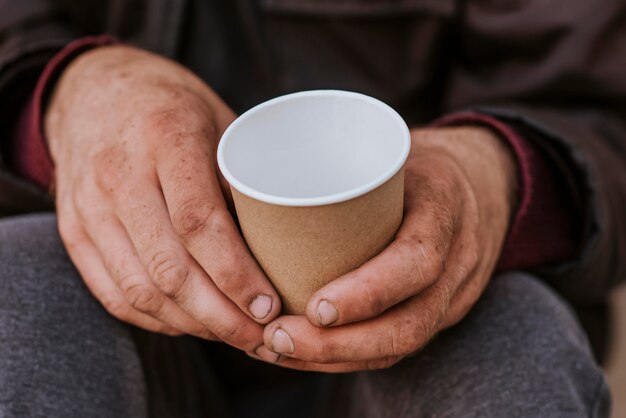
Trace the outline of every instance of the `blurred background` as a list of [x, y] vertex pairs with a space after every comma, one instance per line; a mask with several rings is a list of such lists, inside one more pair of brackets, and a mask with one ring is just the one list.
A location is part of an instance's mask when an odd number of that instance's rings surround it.
[[608, 375], [608, 380], [612, 390], [614, 407], [613, 410], [613, 417], [618, 418], [626, 417], [626, 285], [622, 285], [614, 291], [613, 298], [616, 321], [614, 321], [614, 339], [609, 358], [605, 367]]

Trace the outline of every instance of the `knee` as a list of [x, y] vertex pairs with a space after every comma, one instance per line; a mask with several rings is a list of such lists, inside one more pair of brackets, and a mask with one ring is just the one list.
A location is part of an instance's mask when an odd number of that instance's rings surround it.
[[[592, 356], [588, 339], [570, 305], [541, 279], [526, 273], [518, 272], [511, 272], [494, 277], [472, 312], [468, 317], [468, 327], [474, 330], [480, 330], [485, 334], [498, 331], [508, 341], [511, 348], [522, 348], [531, 344], [535, 346], [539, 345], [544, 348], [540, 351], [543, 356], [562, 356], [564, 351], [575, 349], [586, 355]], [[516, 354], [522, 356], [530, 351], [526, 349]]]
[[8, 322], [21, 330], [54, 324], [58, 327], [64, 322], [71, 324], [76, 315], [80, 316], [85, 309], [94, 310], [92, 299], [65, 251], [57, 231], [55, 215], [51, 214], [39, 214], [0, 219], [0, 285], [0, 320], [4, 327], [4, 331], [8, 332]]
[[[41, 405], [46, 405], [51, 415], [81, 416], [93, 410], [93, 405], [101, 405], [100, 413], [115, 416], [129, 415], [120, 410], [131, 406], [143, 409], [143, 377], [134, 344], [126, 327], [105, 312], [90, 294], [66, 254], [57, 232], [55, 216], [46, 214], [0, 220], [0, 369], [0, 399], [9, 401], [0, 401], [0, 417], [7, 409], [20, 411], [19, 416], [31, 415], [33, 410]], [[33, 376], [41, 379], [33, 386]]]
[[[609, 404], [608, 390], [602, 371], [594, 360], [586, 338], [572, 311], [563, 300], [538, 279], [522, 273], [511, 273], [494, 278], [481, 298], [466, 318], [453, 328], [443, 332], [420, 353], [401, 362], [391, 369], [359, 375], [355, 391], [372, 402], [383, 405], [386, 411], [393, 411], [402, 416], [399, 406], [443, 416], [562, 416], [562, 412], [569, 412], [571, 416], [601, 416]], [[394, 416], [387, 412], [379, 416]]]
[[56, 217], [52, 214], [38, 214], [0, 219], [0, 274], [0, 284], [3, 290], [0, 294], [0, 306], [15, 306], [19, 300], [26, 298], [31, 300], [49, 293], [51, 287], [65, 286], [67, 278], [76, 276], [76, 274], [64, 250], [56, 228]]
[[[520, 412], [521, 415], [544, 416], [603, 416], [610, 404], [610, 397], [604, 373], [595, 360], [587, 338], [572, 308], [542, 280], [525, 273], [513, 272], [494, 277], [465, 323], [450, 332], [452, 337], [461, 338], [468, 346], [469, 356], [460, 354], [458, 360], [465, 359], [467, 366], [462, 370], [468, 380], [472, 369], [483, 373], [485, 378], [464, 389], [482, 399], [488, 398], [486, 405], [495, 410]], [[478, 402], [470, 402], [471, 406], [480, 410], [484, 407]], [[488, 395], [495, 390], [499, 399]]]
[[42, 267], [55, 266], [58, 262], [67, 260], [56, 226], [56, 217], [52, 214], [37, 214], [24, 216], [4, 218], [0, 220], [0, 271], [0, 276], [5, 286], [9, 280], [20, 280], [19, 275], [24, 274], [24, 271], [37, 271]]

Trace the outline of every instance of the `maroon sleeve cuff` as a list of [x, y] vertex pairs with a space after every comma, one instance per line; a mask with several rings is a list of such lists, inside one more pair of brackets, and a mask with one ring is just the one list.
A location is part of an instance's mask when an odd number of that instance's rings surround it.
[[550, 165], [548, 159], [537, 147], [520, 135], [510, 126], [495, 118], [480, 113], [466, 112], [446, 116], [436, 121], [435, 126], [478, 124], [491, 128], [509, 145], [517, 160], [520, 183], [518, 207], [511, 223], [497, 266], [498, 271], [537, 267], [564, 261], [574, 256], [578, 247], [579, 235], [577, 217], [572, 209], [572, 202], [563, 191], [566, 187]]
[[81, 53], [95, 47], [117, 43], [117, 39], [107, 34], [103, 35], [83, 37], [70, 43], [49, 61], [39, 78], [33, 94], [18, 118], [13, 133], [9, 150], [8, 162], [10, 166], [16, 173], [33, 181], [43, 188], [49, 188], [52, 182], [53, 166], [48, 150], [42, 127], [42, 119], [47, 97], [62, 71], [67, 66], [69, 62]]

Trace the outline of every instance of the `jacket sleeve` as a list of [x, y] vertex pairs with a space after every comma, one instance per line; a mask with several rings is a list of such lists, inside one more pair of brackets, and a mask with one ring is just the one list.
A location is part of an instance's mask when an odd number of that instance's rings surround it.
[[38, 78], [45, 65], [57, 52], [78, 35], [77, 31], [59, 9], [50, 2], [43, 0], [24, 0], [20, 1], [0, 0], [2, 15], [0, 19], [0, 102], [4, 111], [1, 118], [3, 138], [7, 128], [15, 118], [16, 114], [33, 91]]
[[445, 98], [447, 112], [468, 109], [500, 119], [520, 132], [542, 150], [575, 203], [570, 210], [579, 212], [581, 242], [575, 256], [564, 262], [532, 268], [575, 305], [589, 305], [604, 300], [610, 288], [626, 278], [626, 4], [619, 0], [572, 0], [564, 4], [539, 0], [500, 3], [487, 0], [467, 1], [459, 16], [450, 52], [453, 57], [449, 85]]
[[65, 15], [61, 6], [52, 1], [40, 0], [0, 0], [0, 77], [0, 216], [29, 210], [45, 210], [51, 208], [51, 202], [40, 189], [10, 172], [7, 168], [6, 159], [9, 143], [19, 115], [34, 91], [37, 80], [47, 62], [71, 40], [84, 35], [83, 31], [73, 24], [72, 16]]

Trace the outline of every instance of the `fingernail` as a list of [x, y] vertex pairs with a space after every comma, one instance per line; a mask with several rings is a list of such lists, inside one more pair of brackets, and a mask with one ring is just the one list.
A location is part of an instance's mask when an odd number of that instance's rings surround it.
[[272, 306], [272, 300], [269, 296], [265, 295], [258, 295], [252, 302], [249, 306], [249, 311], [254, 317], [258, 319], [262, 319], [266, 317], [270, 313]]
[[324, 326], [330, 325], [335, 322], [338, 318], [338, 312], [334, 305], [323, 298], [318, 304], [317, 315], [319, 323]]
[[255, 350], [255, 354], [266, 361], [273, 363], [277, 362], [280, 356], [279, 354], [273, 352], [268, 349], [263, 345], [261, 345]]
[[289, 354], [294, 352], [295, 348], [292, 340], [290, 336], [283, 330], [279, 328], [274, 333], [272, 339], [272, 350], [276, 353], [280, 353]]

